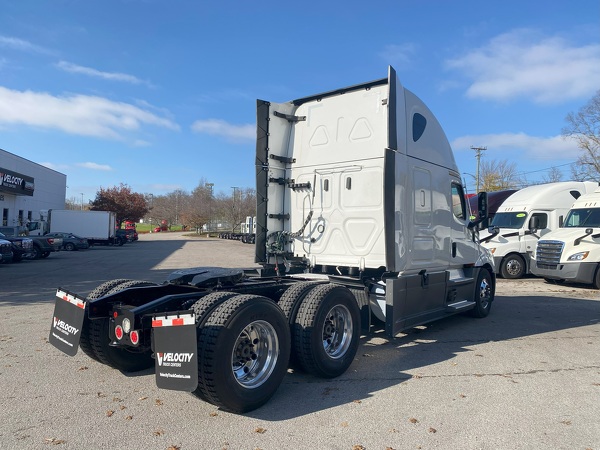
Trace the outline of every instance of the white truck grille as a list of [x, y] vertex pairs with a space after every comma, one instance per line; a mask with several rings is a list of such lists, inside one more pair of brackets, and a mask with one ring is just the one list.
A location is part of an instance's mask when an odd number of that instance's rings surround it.
[[549, 269], [555, 269], [560, 262], [562, 253], [564, 246], [564, 242], [560, 241], [539, 241], [537, 245], [536, 255], [537, 265], [538, 268]]

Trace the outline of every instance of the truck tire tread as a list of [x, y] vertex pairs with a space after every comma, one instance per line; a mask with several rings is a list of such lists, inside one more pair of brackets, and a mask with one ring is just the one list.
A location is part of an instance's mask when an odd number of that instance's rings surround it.
[[[322, 378], [334, 378], [344, 373], [351, 364], [358, 349], [360, 334], [360, 311], [354, 295], [345, 287], [331, 283], [319, 286], [310, 291], [299, 308], [294, 331], [295, 352], [302, 367], [306, 372]], [[330, 356], [324, 346], [323, 334], [326, 328], [327, 315], [337, 308], [345, 314], [347, 313], [351, 328], [350, 333], [342, 339], [351, 339], [344, 343], [339, 355]]]
[[317, 286], [324, 283], [312, 281], [305, 282], [299, 282], [292, 285], [285, 291], [278, 302], [287, 319], [290, 326], [291, 336], [291, 353], [289, 366], [294, 370], [302, 370], [302, 366], [298, 360], [295, 350], [295, 336], [296, 320], [299, 308], [309, 292]]
[[[86, 317], [83, 323], [80, 341], [80, 348], [85, 354], [96, 361], [101, 362], [92, 347], [90, 332], [90, 320]], [[99, 285], [89, 293], [86, 300], [94, 300], [105, 295], [116, 286], [133, 280], [127, 279], [113, 279], [105, 282]]]
[[[234, 296], [226, 300], [210, 313], [204, 326], [200, 331], [198, 339], [199, 381], [196, 395], [225, 410], [238, 413], [242, 413], [258, 408], [268, 401], [278, 388], [287, 371], [290, 348], [290, 333], [287, 321], [279, 306], [269, 298], [248, 294]], [[279, 353], [274, 355], [275, 359], [269, 375], [261, 384], [251, 389], [245, 387], [234, 378], [231, 356], [240, 333], [253, 323], [253, 317], [268, 324], [276, 331]]]
[[[89, 326], [92, 348], [100, 362], [123, 372], [131, 372], [143, 370], [153, 366], [154, 362], [151, 350], [135, 351], [131, 351], [124, 349], [110, 346], [108, 337], [109, 317], [92, 321]], [[108, 291], [105, 295], [117, 293], [125, 289], [134, 287], [153, 286], [157, 284], [146, 281], [131, 280], [120, 284]]]

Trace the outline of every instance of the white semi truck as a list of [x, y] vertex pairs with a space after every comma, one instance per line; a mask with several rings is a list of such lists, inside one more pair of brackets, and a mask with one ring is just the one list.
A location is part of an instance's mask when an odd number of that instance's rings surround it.
[[[496, 289], [491, 253], [479, 245], [476, 222], [470, 222], [459, 171], [446, 136], [433, 114], [414, 94], [402, 86], [391, 66], [386, 78], [279, 104], [257, 100], [256, 186], [257, 199], [255, 259], [262, 269], [198, 267], [176, 271], [162, 284], [121, 279], [104, 282], [85, 297], [59, 287], [49, 341], [70, 356], [80, 347], [89, 357], [121, 371], [136, 371], [155, 366], [156, 384], [161, 388], [190, 391], [200, 398], [229, 411], [240, 413], [260, 407], [275, 393], [291, 363], [300, 370], [319, 377], [333, 378], [345, 372], [354, 360], [361, 331], [369, 332], [372, 316], [382, 318], [390, 338], [405, 329], [465, 311], [480, 318], [489, 314]], [[481, 193], [478, 207], [481, 219], [486, 217], [487, 195]]]
[[40, 211], [40, 220], [29, 222], [27, 226], [31, 236], [42, 235], [51, 232], [65, 232], [74, 234], [87, 239], [90, 245], [104, 245], [123, 244], [120, 238], [116, 236], [116, 216], [114, 212], [106, 211], [66, 210], [56, 210]]
[[595, 182], [583, 182], [567, 181], [530, 186], [517, 191], [511, 195], [500, 205], [495, 214], [488, 232], [481, 232], [481, 241], [493, 254], [496, 273], [507, 279], [516, 279], [530, 273], [530, 263], [531, 255], [535, 249], [538, 239], [559, 227], [574, 201], [582, 195], [593, 192], [599, 185]]
[[532, 273], [545, 279], [560, 282], [567, 281], [594, 285], [595, 289], [600, 289], [600, 187], [595, 192], [582, 196], [574, 202], [565, 219], [562, 227], [546, 235], [538, 242], [532, 263], [531, 269]]

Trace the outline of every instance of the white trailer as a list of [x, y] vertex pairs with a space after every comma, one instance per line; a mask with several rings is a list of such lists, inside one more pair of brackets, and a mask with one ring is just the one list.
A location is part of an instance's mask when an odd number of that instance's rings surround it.
[[535, 249], [538, 239], [559, 228], [566, 214], [575, 200], [581, 196], [593, 192], [598, 186], [597, 182], [584, 182], [568, 181], [529, 186], [518, 191], [509, 196], [500, 206], [496, 212], [487, 232], [481, 232], [482, 244], [492, 252], [494, 259], [496, 273], [507, 279], [517, 279], [530, 272], [531, 261], [531, 255]]
[[91, 245], [105, 245], [119, 243], [121, 242], [116, 237], [116, 216], [114, 212], [104, 211], [64, 210], [50, 210], [46, 213], [41, 213], [41, 221], [33, 221], [28, 224], [29, 235], [42, 235], [49, 232], [68, 232], [87, 239]]
[[[391, 66], [386, 78], [280, 104], [259, 100], [257, 104], [257, 205], [255, 259], [263, 268], [259, 270], [201, 267], [176, 271], [161, 285], [140, 281], [110, 280], [98, 287], [86, 298], [59, 288], [49, 342], [72, 356], [79, 347], [91, 358], [125, 372], [155, 366], [157, 385], [161, 388], [192, 391], [195, 395], [226, 410], [240, 413], [260, 407], [274, 394], [287, 372], [288, 364], [315, 376], [329, 378], [343, 374], [354, 361], [361, 332], [370, 332], [372, 316], [383, 319], [390, 339], [405, 329], [465, 311], [480, 318], [489, 315], [496, 287], [491, 253], [478, 243], [477, 222], [470, 222], [459, 171], [444, 132], [431, 111], [414, 94], [402, 86]], [[487, 216], [487, 195], [480, 194], [478, 209], [481, 221]]]
[[544, 278], [549, 281], [561, 282], [565, 281], [592, 284], [596, 289], [600, 289], [600, 187], [595, 192], [582, 196], [574, 202], [565, 219], [562, 227], [544, 236], [538, 243], [533, 257], [531, 270], [533, 274]]

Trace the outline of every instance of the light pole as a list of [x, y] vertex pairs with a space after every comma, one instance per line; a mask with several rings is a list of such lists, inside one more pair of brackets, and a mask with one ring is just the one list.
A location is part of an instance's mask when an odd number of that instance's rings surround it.
[[230, 188], [234, 189], [233, 190], [233, 200], [232, 213], [233, 211], [232, 217], [233, 221], [232, 226], [232, 232], [235, 232], [235, 226], [236, 228], [235, 222], [236, 222], [238, 218], [236, 212], [236, 198], [239, 187], [235, 186]]
[[479, 147], [471, 146], [470, 148], [476, 152], [477, 165], [476, 176], [476, 193], [479, 193], [480, 179], [480, 160], [482, 151], [488, 150], [487, 149], [487, 147]]
[[208, 210], [209, 214], [208, 223], [208, 230], [209, 234], [212, 230], [213, 226], [212, 221], [213, 223], [212, 216], [212, 211], [213, 191], [214, 183], [206, 183], [205, 185], [209, 190]]
[[152, 232], [153, 231], [152, 226], [152, 219], [151, 215], [153, 204], [153, 194], [149, 194], [150, 202], [150, 206], [149, 208], [150, 212], [149, 216], [150, 232]]

